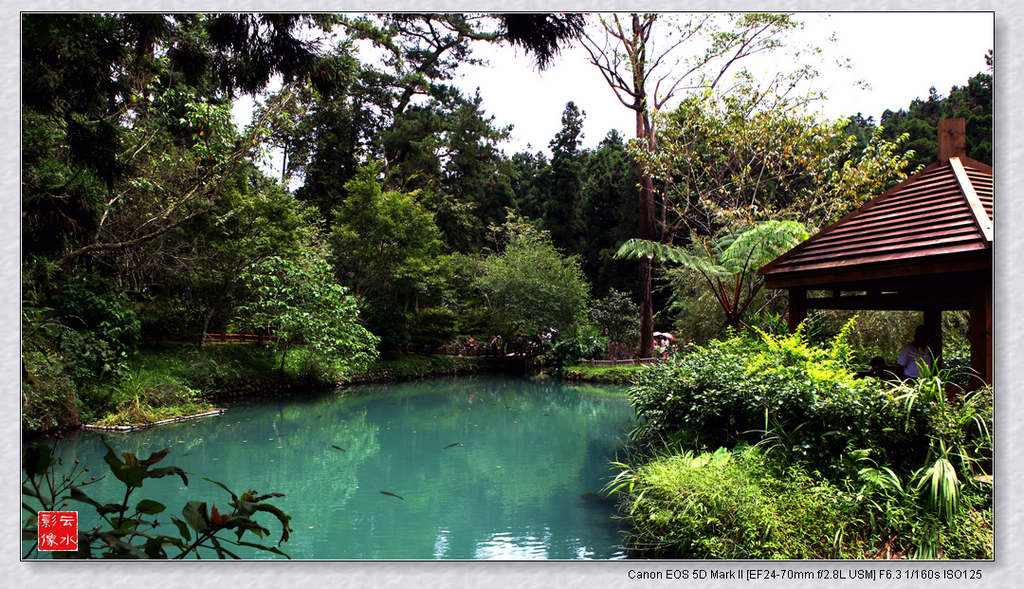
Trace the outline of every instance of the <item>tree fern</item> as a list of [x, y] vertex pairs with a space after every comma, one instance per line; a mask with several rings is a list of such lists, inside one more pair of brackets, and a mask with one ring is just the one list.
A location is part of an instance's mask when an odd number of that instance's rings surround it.
[[726, 325], [738, 325], [747, 308], [760, 288], [763, 281], [756, 277], [757, 269], [783, 252], [809, 237], [809, 233], [803, 225], [794, 221], [769, 221], [746, 231], [726, 234], [710, 240], [695, 236], [691, 245], [686, 247], [640, 239], [630, 239], [622, 244], [616, 254], [615, 258], [649, 258], [653, 260], [676, 264], [699, 274], [710, 287], [726, 314]]

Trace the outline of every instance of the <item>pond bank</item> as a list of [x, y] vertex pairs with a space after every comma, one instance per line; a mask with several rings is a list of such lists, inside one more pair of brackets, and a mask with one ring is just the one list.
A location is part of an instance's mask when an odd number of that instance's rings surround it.
[[599, 366], [577, 365], [564, 368], [562, 379], [572, 382], [584, 382], [606, 384], [615, 384], [628, 385], [633, 383], [642, 366], [627, 365], [619, 366]]
[[[248, 343], [218, 343], [206, 345], [202, 350], [191, 344], [163, 344], [151, 345], [139, 351], [133, 359], [125, 377], [84, 388], [66, 390], [64, 403], [48, 403], [38, 407], [52, 414], [22, 421], [22, 433], [27, 440], [102, 422], [105, 427], [129, 426], [139, 423], [138, 413], [150, 413], [153, 417], [142, 422], [149, 423], [178, 419], [243, 399], [289, 397], [327, 388], [369, 383], [406, 381], [427, 377], [499, 372], [505, 368], [501, 359], [475, 356], [413, 355], [376, 361], [366, 370], [345, 375], [330, 362], [317, 361], [301, 348], [289, 353], [283, 373], [280, 369], [280, 357], [264, 346]], [[138, 408], [141, 397], [143, 411], [133, 411], [132, 419], [121, 422], [118, 416], [126, 405]], [[44, 428], [31, 428], [30, 423], [44, 423]], [[67, 405], [68, 409], [57, 413], [53, 408]], [[32, 413], [33, 405], [23, 408], [24, 413]]]

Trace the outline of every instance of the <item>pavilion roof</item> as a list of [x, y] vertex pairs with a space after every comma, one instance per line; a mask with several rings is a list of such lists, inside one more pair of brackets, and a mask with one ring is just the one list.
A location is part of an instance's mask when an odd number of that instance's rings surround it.
[[936, 162], [893, 188], [874, 198], [760, 269], [768, 288], [803, 286], [811, 288], [958, 271], [990, 269], [993, 219], [993, 183], [991, 166], [960, 155]]

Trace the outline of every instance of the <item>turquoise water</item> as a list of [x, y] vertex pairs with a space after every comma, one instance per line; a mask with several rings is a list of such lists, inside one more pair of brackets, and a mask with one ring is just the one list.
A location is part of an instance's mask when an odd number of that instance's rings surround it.
[[[292, 517], [293, 538], [280, 547], [295, 559], [606, 559], [622, 557], [620, 525], [613, 517], [614, 505], [600, 499], [600, 489], [612, 474], [607, 465], [621, 449], [633, 414], [619, 388], [569, 385], [503, 377], [475, 377], [356, 387], [307, 399], [235, 403], [224, 415], [107, 438], [118, 452], [127, 451], [142, 456], [169, 446], [173, 449], [161, 465], [178, 465], [190, 474], [188, 488], [176, 477], [147, 480], [131, 502], [147, 497], [168, 505], [168, 513], [178, 516], [187, 500], [203, 500], [227, 509], [229, 495], [202, 477], [221, 481], [238, 494], [248, 489], [286, 494], [272, 501]], [[77, 432], [60, 443], [59, 454], [67, 465], [77, 459], [92, 466], [91, 473], [108, 473], [97, 433]], [[100, 502], [120, 502], [123, 487], [111, 476], [85, 489]], [[258, 519], [272, 531], [275, 542], [280, 528], [274, 517], [262, 513]], [[78, 509], [86, 527], [86, 505], [72, 503], [67, 509]], [[247, 558], [275, 557], [268, 552], [241, 552]]]

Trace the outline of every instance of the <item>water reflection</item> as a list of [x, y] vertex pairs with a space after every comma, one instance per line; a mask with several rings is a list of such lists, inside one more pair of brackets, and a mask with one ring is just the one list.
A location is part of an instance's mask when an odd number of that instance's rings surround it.
[[[144, 455], [171, 445], [167, 462], [191, 472], [189, 489], [174, 478], [147, 481], [140, 495], [163, 502], [176, 512], [191, 498], [224, 504], [229, 497], [202, 476], [221, 481], [237, 492], [252, 489], [286, 493], [277, 503], [292, 517], [293, 539], [281, 547], [294, 558], [343, 559], [445, 559], [616, 558], [620, 536], [609, 502], [591, 500], [611, 474], [606, 464], [622, 446], [632, 413], [623, 397], [608, 396], [609, 389], [493, 377], [480, 377], [358, 387], [343, 396], [333, 393], [302, 400], [235, 404], [222, 417], [178, 424], [110, 439], [117, 449]], [[102, 448], [93, 433], [72, 435], [60, 448], [66, 464], [78, 459], [102, 466]], [[114, 481], [101, 481], [90, 493], [104, 499], [117, 490]], [[264, 559], [269, 553], [254, 553], [245, 556]]]

